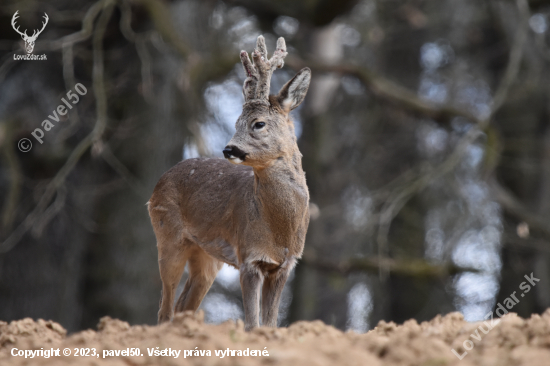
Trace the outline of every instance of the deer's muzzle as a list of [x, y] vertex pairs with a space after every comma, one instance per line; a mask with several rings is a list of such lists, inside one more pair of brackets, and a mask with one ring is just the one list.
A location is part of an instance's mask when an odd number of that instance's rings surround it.
[[229, 145], [224, 148], [223, 153], [225, 158], [234, 163], [238, 164], [244, 162], [246, 155], [246, 153], [241, 150], [237, 147], [232, 145]]

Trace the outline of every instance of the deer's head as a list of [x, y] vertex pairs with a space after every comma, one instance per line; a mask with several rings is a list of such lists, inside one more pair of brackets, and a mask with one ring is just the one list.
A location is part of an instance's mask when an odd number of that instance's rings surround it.
[[271, 59], [267, 59], [267, 52], [264, 37], [259, 35], [256, 48], [252, 54], [253, 64], [246, 51], [241, 51], [241, 60], [247, 76], [243, 86], [243, 92], [245, 101], [242, 113], [236, 123], [236, 132], [223, 151], [225, 158], [236, 164], [243, 164], [258, 168], [268, 167], [278, 159], [291, 156], [297, 148], [293, 122], [289, 117], [290, 111], [296, 108], [304, 99], [308, 89], [311, 77], [311, 72], [309, 68], [302, 69], [289, 81], [283, 86], [277, 95], [269, 95], [271, 77], [274, 70], [284, 65], [284, 58], [287, 54], [285, 41], [282, 37], [278, 39], [276, 49]]
[[43, 25], [41, 30], [34, 30], [34, 31], [31, 37], [26, 34], [26, 30], [23, 32], [19, 31], [19, 26], [16, 27], [16, 20], [19, 16], [18, 11], [13, 15], [11, 23], [13, 28], [16, 32], [20, 34], [25, 43], [25, 48], [27, 53], [32, 53], [34, 48], [35, 42], [37, 38], [42, 32], [47, 24], [49, 19], [46, 13], [44, 14], [45, 21], [42, 23]]

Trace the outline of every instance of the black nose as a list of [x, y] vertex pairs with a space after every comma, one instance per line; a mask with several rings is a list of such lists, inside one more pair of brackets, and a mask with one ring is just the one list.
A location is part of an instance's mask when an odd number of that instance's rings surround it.
[[226, 159], [237, 158], [243, 161], [245, 160], [246, 153], [241, 150], [237, 147], [235, 146], [229, 145], [224, 148], [223, 152], [224, 156]]
[[231, 146], [226, 146], [223, 150], [224, 157], [227, 159], [229, 159], [232, 154], [233, 147], [232, 146], [230, 147]]

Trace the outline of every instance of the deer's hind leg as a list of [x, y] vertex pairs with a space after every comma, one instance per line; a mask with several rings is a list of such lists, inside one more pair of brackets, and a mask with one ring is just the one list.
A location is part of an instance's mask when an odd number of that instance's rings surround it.
[[158, 315], [158, 324], [168, 321], [170, 321], [173, 314], [173, 307], [176, 289], [179, 283], [185, 267], [186, 261], [185, 245], [180, 243], [176, 248], [172, 247], [168, 250], [163, 251], [159, 249], [159, 266], [160, 274], [163, 286], [162, 289], [162, 298], [160, 308]]
[[179, 283], [185, 267], [189, 249], [194, 244], [183, 237], [183, 226], [181, 221], [177, 215], [173, 215], [172, 212], [177, 212], [173, 206], [171, 210], [168, 207], [157, 205], [149, 205], [149, 212], [157, 241], [159, 271], [162, 283], [162, 295], [158, 317], [158, 324], [171, 320], [173, 313], [173, 307], [176, 289]]
[[217, 274], [222, 267], [223, 263], [209, 255], [202, 249], [198, 245], [194, 244], [189, 250], [187, 258], [189, 274], [183, 291], [176, 304], [176, 312], [181, 312], [187, 310], [196, 311], [200, 305], [204, 297], [215, 280]]

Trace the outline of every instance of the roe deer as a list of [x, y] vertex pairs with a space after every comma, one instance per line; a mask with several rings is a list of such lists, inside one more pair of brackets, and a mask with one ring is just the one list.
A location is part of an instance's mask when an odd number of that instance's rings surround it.
[[159, 268], [163, 286], [158, 321], [162, 323], [171, 319], [173, 311], [174, 294], [187, 261], [189, 273], [184, 289], [175, 306], [177, 312], [197, 309], [224, 262], [239, 270], [245, 316], [245, 330], [259, 326], [260, 286], [262, 301], [262, 322], [264, 326], [276, 327], [280, 296], [288, 276], [302, 254], [309, 220], [309, 194], [301, 164], [301, 154], [297, 145], [294, 126], [288, 114], [304, 100], [312, 76], [309, 68], [304, 68], [285, 84], [277, 95], [269, 95], [271, 77], [274, 70], [282, 67], [287, 54], [284, 38], [279, 38], [273, 57], [268, 60], [265, 39], [259, 35], [252, 63], [246, 51], [241, 51], [240, 56], [247, 77], [243, 85], [244, 103], [242, 113], [236, 122], [236, 132], [223, 151], [225, 159], [202, 158], [188, 159], [177, 164], [160, 178], [148, 203], [148, 210], [157, 240]]

